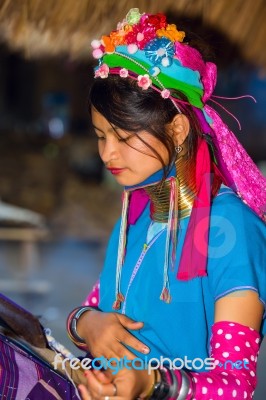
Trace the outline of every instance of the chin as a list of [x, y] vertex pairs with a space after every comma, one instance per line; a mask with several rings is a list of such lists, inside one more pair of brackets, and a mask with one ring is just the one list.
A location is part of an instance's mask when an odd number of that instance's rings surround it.
[[142, 180], [134, 179], [128, 179], [124, 177], [120, 176], [122, 177], [116, 176], [115, 178], [118, 184], [122, 186], [133, 186], [138, 184], [142, 182]]

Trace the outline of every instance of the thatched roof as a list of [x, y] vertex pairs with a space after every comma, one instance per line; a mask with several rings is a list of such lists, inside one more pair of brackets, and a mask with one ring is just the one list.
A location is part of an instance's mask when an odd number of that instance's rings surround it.
[[73, 59], [88, 59], [90, 55], [90, 43], [93, 38], [98, 38], [104, 33], [108, 33], [115, 28], [117, 22], [123, 19], [129, 9], [133, 7], [139, 7], [140, 11], [152, 13], [170, 10], [172, 14], [177, 13], [193, 18], [212, 26], [229, 36], [232, 42], [239, 46], [246, 59], [266, 69], [266, 53], [265, 49], [266, 35], [266, 0], [164, 0], [160, 1], [148, 0], [21, 0], [0, 0], [0, 39], [13, 49], [23, 51], [26, 57], [33, 57], [59, 55], [64, 54], [68, 55]]

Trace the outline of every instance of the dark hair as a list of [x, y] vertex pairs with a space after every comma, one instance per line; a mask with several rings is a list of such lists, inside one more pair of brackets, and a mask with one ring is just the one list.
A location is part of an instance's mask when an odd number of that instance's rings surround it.
[[[110, 122], [110, 124], [132, 133], [138, 134], [138, 132], [145, 130], [160, 140], [167, 149], [170, 161], [175, 159], [175, 146], [172, 137], [166, 133], [167, 124], [171, 122], [178, 111], [170, 99], [163, 99], [159, 93], [153, 89], [142, 90], [134, 79], [126, 78], [122, 78], [116, 75], [110, 75], [106, 79], [95, 79], [90, 91], [89, 98], [90, 106], [92, 106]], [[190, 157], [194, 157], [197, 145], [197, 137], [201, 135], [201, 131], [199, 123], [192, 106], [180, 103], [178, 106], [182, 112], [189, 118], [190, 124], [190, 132], [188, 136], [188, 149]], [[156, 150], [149, 145], [149, 143], [144, 142], [152, 151], [155, 157], [161, 161], [165, 177], [169, 170]], [[175, 90], [174, 96], [188, 102], [187, 98], [180, 92]]]

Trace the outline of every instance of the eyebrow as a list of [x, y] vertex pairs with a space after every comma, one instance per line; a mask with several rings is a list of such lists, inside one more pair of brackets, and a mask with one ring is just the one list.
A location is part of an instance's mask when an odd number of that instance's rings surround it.
[[[110, 128], [108, 128], [107, 132], [113, 132], [117, 130], [115, 129], [119, 129], [118, 128], [114, 126], [115, 127], [110, 126]], [[100, 128], [96, 126], [93, 124], [92, 125], [94, 129], [99, 131], [103, 133], [105, 132]]]

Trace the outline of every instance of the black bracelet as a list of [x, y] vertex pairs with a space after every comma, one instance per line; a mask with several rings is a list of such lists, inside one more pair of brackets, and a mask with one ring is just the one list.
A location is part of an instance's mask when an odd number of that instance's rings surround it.
[[98, 307], [86, 306], [82, 306], [76, 311], [71, 320], [69, 326], [70, 332], [73, 338], [78, 342], [82, 344], [85, 344], [85, 340], [79, 336], [78, 332], [77, 331], [77, 323], [79, 319], [85, 312], [90, 311], [100, 311]]
[[166, 375], [164, 371], [159, 369], [158, 371], [160, 375], [161, 381], [154, 384], [154, 388], [150, 398], [150, 400], [166, 400], [169, 396], [170, 387], [168, 382], [167, 381]]
[[171, 386], [169, 388], [169, 392], [168, 397], [171, 398], [177, 398], [177, 397], [179, 393], [178, 381], [176, 376], [173, 370], [169, 368], [169, 369], [165, 367], [171, 378]]
[[189, 375], [188, 373], [181, 369], [180, 371], [182, 379], [181, 386], [178, 395], [177, 400], [184, 400], [186, 399], [190, 388], [191, 388], [191, 384], [190, 380]]
[[[176, 398], [176, 400], [185, 400], [191, 387], [191, 383], [190, 381], [189, 374], [184, 371], [185, 370], [180, 370], [181, 378], [182, 378], [180, 387], [179, 387], [177, 378], [173, 370], [163, 367], [165, 368], [157, 370], [160, 372], [161, 381], [154, 384], [154, 388], [150, 398], [150, 400], [165, 400], [169, 398]], [[168, 382], [165, 370], [170, 374], [171, 379], [171, 383]]]

